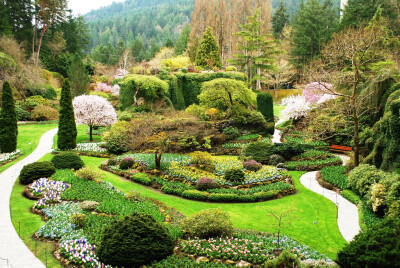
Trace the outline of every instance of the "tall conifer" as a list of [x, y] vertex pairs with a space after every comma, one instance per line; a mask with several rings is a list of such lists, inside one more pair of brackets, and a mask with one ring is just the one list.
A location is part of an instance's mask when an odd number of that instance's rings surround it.
[[63, 83], [62, 87], [60, 103], [59, 128], [58, 126], [58, 138], [57, 145], [60, 150], [67, 150], [74, 149], [76, 146], [77, 129], [76, 128], [74, 113], [72, 102], [72, 98], [71, 94], [70, 85], [67, 78]]
[[281, 0], [280, 3], [279, 8], [277, 9], [272, 17], [272, 22], [274, 37], [278, 39], [280, 37], [285, 26], [285, 25], [289, 23], [289, 16], [287, 12], [287, 10], [283, 2], [283, 0]]
[[199, 46], [196, 57], [196, 65], [204, 67], [212, 68], [215, 67], [221, 67], [222, 63], [220, 55], [220, 51], [214, 35], [213, 34], [213, 29], [212, 27], [208, 27], [204, 33]]
[[2, 98], [0, 114], [0, 153], [10, 153], [16, 151], [17, 147], [17, 139], [18, 133], [17, 120], [17, 116], [15, 107], [15, 103], [13, 98], [12, 91], [10, 84], [7, 81], [3, 83], [2, 94]]

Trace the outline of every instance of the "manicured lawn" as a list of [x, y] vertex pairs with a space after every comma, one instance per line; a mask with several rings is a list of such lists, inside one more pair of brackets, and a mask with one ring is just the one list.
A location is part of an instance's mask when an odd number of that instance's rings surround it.
[[[89, 142], [90, 136], [86, 132], [89, 126], [85, 125], [80, 124], [82, 125], [77, 125], [78, 134], [77, 137], [77, 143], [80, 143]], [[93, 138], [94, 142], [100, 142], [101, 140], [101, 136], [97, 135], [93, 135]], [[54, 139], [53, 148], [55, 148], [57, 147], [57, 143], [58, 135], [55, 135]]]
[[22, 156], [11, 162], [5, 165], [0, 167], [0, 173], [4, 171], [9, 167], [13, 165], [31, 153], [37, 146], [42, 135], [46, 132], [58, 126], [55, 124], [29, 124], [27, 125], [19, 125], [18, 128], [19, 133], [18, 134], [18, 142], [17, 147], [23, 154]]
[[280, 116], [280, 112], [286, 107], [281, 105], [280, 105], [276, 103], [274, 103], [274, 108], [273, 106], [274, 110], [274, 115], [278, 117]]

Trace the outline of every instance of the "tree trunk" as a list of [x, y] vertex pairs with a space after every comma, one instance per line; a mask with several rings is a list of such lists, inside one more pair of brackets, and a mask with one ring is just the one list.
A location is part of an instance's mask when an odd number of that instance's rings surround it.
[[161, 168], [161, 159], [162, 153], [156, 152], [155, 155], [155, 161], [156, 169], [160, 170]]
[[36, 56], [36, 64], [40, 63], [39, 62], [39, 57], [41, 46], [44, 33], [44, 30], [42, 29], [38, 45]]
[[357, 107], [355, 106], [357, 105], [356, 100], [356, 92], [359, 79], [359, 75], [358, 70], [357, 68], [354, 74], [353, 92], [352, 95], [351, 99], [353, 114], [354, 134], [353, 140], [354, 144], [354, 165], [356, 168], [359, 164], [359, 131]]
[[91, 125], [89, 126], [90, 130], [90, 134], [89, 132], [90, 136], [90, 141], [93, 141], [93, 133], [92, 135], [93, 131], [93, 126]]

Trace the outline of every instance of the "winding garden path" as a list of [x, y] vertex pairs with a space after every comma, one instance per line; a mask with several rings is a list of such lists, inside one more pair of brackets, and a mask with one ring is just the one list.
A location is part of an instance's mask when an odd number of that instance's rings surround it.
[[29, 268], [45, 267], [41, 261], [31, 252], [19, 237], [11, 222], [10, 207], [10, 198], [13, 186], [23, 167], [28, 164], [36, 161], [42, 158], [45, 154], [50, 152], [53, 144], [53, 139], [57, 132], [57, 129], [52, 129], [44, 134], [41, 138], [37, 148], [28, 156], [9, 168], [7, 170], [0, 174], [0, 267]]
[[[310, 190], [323, 196], [332, 201], [338, 208], [338, 224], [339, 230], [342, 235], [347, 242], [349, 242], [360, 232], [359, 217], [358, 210], [357, 206], [352, 203], [340, 195], [335, 192], [322, 187], [316, 179], [317, 171], [309, 172], [301, 176], [300, 179], [301, 184]], [[272, 143], [281, 143], [281, 131], [275, 128], [275, 132], [272, 138]], [[338, 155], [342, 160], [345, 165], [349, 161], [349, 157], [341, 155]], [[275, 124], [279, 124], [285, 120], [281, 119]]]

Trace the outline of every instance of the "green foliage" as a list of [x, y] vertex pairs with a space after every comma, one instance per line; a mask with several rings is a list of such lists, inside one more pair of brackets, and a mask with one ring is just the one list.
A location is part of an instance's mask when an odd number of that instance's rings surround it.
[[72, 94], [73, 96], [77, 96], [85, 94], [87, 89], [89, 85], [90, 79], [88, 72], [85, 67], [80, 56], [76, 53], [72, 59], [72, 62], [70, 66], [68, 71], [68, 75], [71, 87]]
[[347, 170], [347, 167], [343, 166], [331, 166], [329, 167], [324, 167], [321, 171], [321, 173], [322, 179], [330, 183], [339, 188], [344, 190], [348, 188], [347, 181], [347, 177], [345, 174]]
[[79, 205], [82, 210], [90, 212], [95, 211], [99, 204], [98, 202], [94, 201], [84, 201], [80, 203], [79, 204]]
[[148, 186], [149, 184], [150, 186], [151, 180], [147, 175], [146, 173], [137, 173], [131, 176], [131, 180]]
[[301, 267], [301, 263], [299, 257], [288, 250], [284, 250], [276, 259], [266, 262], [264, 267], [269, 268], [291, 267], [297, 267], [297, 268]]
[[341, 193], [341, 194], [344, 198], [348, 200], [352, 203], [356, 205], [358, 205], [361, 201], [360, 197], [352, 191], [350, 190], [343, 190]]
[[169, 89], [168, 92], [168, 97], [171, 101], [175, 109], [180, 110], [186, 109], [185, 108], [185, 101], [183, 96], [182, 87], [178, 87], [178, 80], [176, 76], [169, 73], [169, 71], [163, 70], [162, 69], [160, 73], [158, 76], [159, 78], [168, 82]]
[[120, 169], [128, 169], [133, 167], [134, 161], [133, 159], [129, 157], [126, 157], [121, 160], [119, 165]]
[[70, 218], [70, 221], [74, 224], [79, 228], [83, 228], [85, 224], [86, 214], [80, 213], [75, 213], [77, 214], [73, 214]]
[[225, 69], [226, 72], [237, 72], [237, 68], [234, 66], [227, 66]]
[[28, 88], [26, 89], [28, 94], [28, 96], [33, 96], [38, 95], [44, 97], [42, 98], [51, 99], [55, 99], [57, 96], [57, 94], [55, 90], [52, 86], [48, 85], [43, 85], [45, 86], [37, 86], [32, 88]]
[[20, 183], [26, 185], [32, 183], [32, 182], [41, 178], [50, 178], [56, 171], [54, 166], [51, 162], [45, 161], [41, 162], [35, 162], [31, 164], [25, 165], [21, 171], [19, 178]]
[[191, 259], [187, 257], [179, 255], [173, 255], [159, 262], [152, 263], [152, 265], [147, 267], [151, 268], [155, 268], [176, 267], [180, 267], [201, 268], [230, 268], [233, 266], [226, 264], [222, 263], [206, 262], [201, 262], [197, 263], [194, 259]]
[[336, 260], [337, 264], [344, 268], [351, 267], [396, 267], [400, 266], [400, 256], [398, 253], [398, 249], [400, 246], [400, 241], [398, 238], [400, 231], [400, 221], [398, 218], [394, 220], [385, 220], [377, 224], [372, 226], [355, 237], [353, 241], [339, 252]]
[[94, 180], [99, 179], [103, 177], [102, 173], [89, 167], [90, 166], [86, 166], [76, 171], [75, 175], [76, 174], [79, 178], [82, 178], [88, 180]]
[[206, 238], [222, 236], [228, 236], [233, 234], [234, 228], [228, 213], [224, 212], [219, 209], [206, 209], [194, 214], [187, 217], [182, 221], [180, 227], [183, 233], [189, 236], [193, 237]]
[[131, 216], [127, 216], [117, 221], [112, 222], [104, 231], [102, 240], [97, 253], [101, 261], [114, 266], [127, 267], [137, 267], [148, 264], [154, 261], [162, 260], [173, 253], [174, 244], [174, 240], [169, 233], [168, 230], [149, 215], [135, 213]]
[[350, 172], [348, 178], [347, 183], [350, 189], [351, 189], [357, 194], [362, 196], [366, 195], [369, 191], [371, 186], [374, 182], [379, 182], [382, 178], [384, 176], [384, 172], [379, 170], [375, 167], [370, 165], [362, 164], [357, 167]]
[[272, 17], [272, 22], [274, 37], [278, 39], [279, 38], [280, 38], [284, 28], [288, 23], [289, 25], [289, 15], [287, 12], [287, 10], [283, 0], [281, 0], [278, 8], [275, 12]]
[[256, 141], [258, 142], [249, 143], [243, 150], [243, 155], [247, 157], [251, 158], [258, 162], [265, 164], [268, 164], [270, 156], [273, 154], [272, 150], [272, 145], [268, 143], [260, 142], [262, 141]]
[[222, 66], [222, 63], [220, 53], [220, 49], [218, 45], [215, 37], [213, 34], [213, 29], [212, 27], [208, 27], [204, 33], [200, 42], [200, 45], [197, 51], [196, 60], [196, 65], [203, 67], [209, 67], [207, 68], [211, 69], [214, 67], [218, 67], [218, 68]]
[[228, 126], [230, 127], [227, 127], [223, 129], [223, 133], [225, 134], [228, 139], [234, 139], [239, 137], [240, 136], [240, 132], [239, 132], [238, 128], [232, 126]]
[[36, 106], [41, 105], [46, 105], [49, 103], [43, 97], [39, 95], [35, 95], [27, 98], [24, 100], [19, 102], [19, 105], [24, 109], [29, 111], [33, 110]]
[[38, 105], [32, 110], [31, 115], [31, 119], [35, 121], [46, 121], [57, 120], [59, 116], [59, 114], [57, 110], [49, 106], [42, 105]]
[[269, 164], [275, 166], [276, 166], [280, 163], [283, 163], [284, 162], [284, 158], [281, 156], [277, 154], [272, 154], [269, 159]]
[[118, 122], [113, 125], [110, 130], [105, 132], [102, 137], [102, 141], [105, 142], [105, 148], [110, 152], [116, 154], [120, 154], [129, 151], [129, 142], [128, 133], [127, 129], [130, 123], [126, 122], [122, 121], [123, 122]]
[[76, 148], [76, 142], [77, 132], [73, 107], [69, 81], [66, 79], [63, 83], [62, 87], [60, 103], [60, 110], [58, 132], [58, 136], [57, 145], [58, 149], [63, 150], [68, 150]]
[[184, 28], [183, 28], [179, 37], [175, 45], [175, 53], [176, 55], [180, 55], [186, 50], [189, 39], [190, 32], [190, 28], [189, 24], [185, 24]]
[[[273, 102], [273, 98], [271, 94], [267, 92], [262, 92], [257, 94], [257, 109], [264, 117], [267, 123], [268, 122], [275, 122], [274, 117]], [[273, 134], [272, 132], [271, 136]]]
[[324, 159], [320, 159], [309, 161], [310, 160], [295, 161], [291, 161], [285, 162], [285, 164], [288, 170], [305, 171], [321, 170], [324, 167], [331, 166], [335, 166], [342, 165], [343, 163], [340, 157], [334, 156], [336, 157], [331, 157]]
[[18, 126], [17, 125], [17, 115], [15, 107], [15, 102], [13, 98], [12, 90], [10, 85], [7, 81], [3, 83], [1, 103], [0, 118], [0, 153], [10, 153], [16, 151], [17, 147]]
[[31, 117], [31, 116], [30, 112], [29, 112], [25, 110], [21, 107], [17, 105], [16, 108], [17, 117], [18, 121], [29, 121]]
[[55, 155], [51, 160], [51, 161], [54, 165], [56, 169], [72, 169], [77, 170], [81, 169], [84, 165], [84, 163], [78, 154], [74, 152], [62, 152], [62, 153]]
[[209, 198], [209, 194], [201, 191], [193, 190], [186, 190], [182, 192], [182, 196], [189, 199], [199, 200], [203, 200], [203, 201], [208, 199]]
[[110, 95], [104, 92], [94, 91], [92, 91], [88, 94], [90, 95], [94, 95], [102, 97], [106, 99], [106, 100], [110, 100]]
[[168, 94], [168, 83], [158, 78], [153, 76], [133, 75], [129, 75], [124, 77], [123, 81], [119, 83], [120, 87], [120, 109], [124, 110], [133, 105], [133, 104], [137, 105], [134, 100], [138, 101], [142, 97], [147, 102], [152, 102], [156, 100], [161, 99]]
[[236, 168], [232, 168], [232, 169], [227, 170], [224, 175], [224, 179], [227, 181], [235, 183], [240, 183], [245, 179], [245, 175], [243, 171], [240, 169]]
[[202, 86], [202, 90], [198, 98], [200, 100], [200, 104], [208, 108], [216, 108], [219, 110], [224, 111], [233, 107], [237, 105], [254, 106], [256, 102], [256, 94], [246, 87], [247, 86], [243, 82], [232, 79], [221, 78], [206, 82]]
[[198, 151], [196, 151], [190, 154], [191, 159], [191, 163], [192, 163], [200, 167], [200, 168], [211, 169], [211, 171], [215, 169], [215, 166], [212, 155], [210, 153], [206, 152]]

